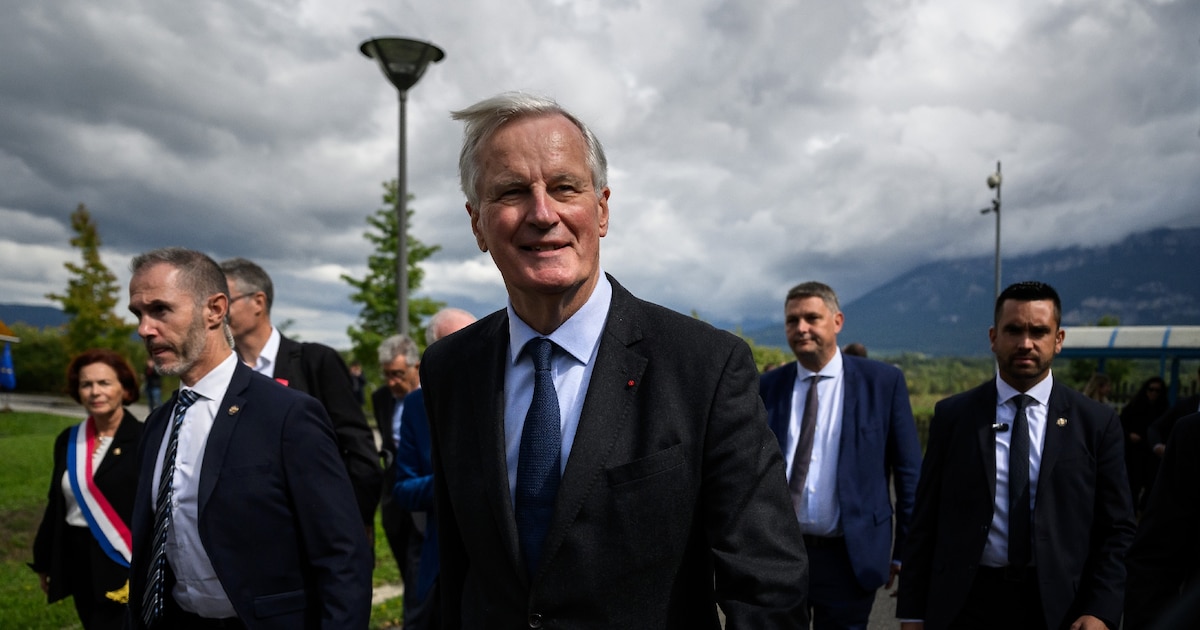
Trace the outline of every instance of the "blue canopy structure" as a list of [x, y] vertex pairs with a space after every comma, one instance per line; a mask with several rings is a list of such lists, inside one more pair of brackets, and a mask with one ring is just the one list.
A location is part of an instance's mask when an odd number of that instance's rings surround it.
[[1169, 400], [1176, 400], [1180, 382], [1179, 366], [1182, 360], [1200, 359], [1200, 326], [1127, 326], [1105, 327], [1063, 327], [1066, 334], [1060, 358], [1096, 358], [1102, 362], [1108, 358], [1158, 359], [1160, 363], [1160, 373], [1165, 377], [1169, 370]]

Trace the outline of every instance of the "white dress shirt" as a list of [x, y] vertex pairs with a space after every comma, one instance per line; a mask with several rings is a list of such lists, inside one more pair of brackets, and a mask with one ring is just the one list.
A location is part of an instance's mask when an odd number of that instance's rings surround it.
[[1001, 426], [1007, 425], [1007, 430], [995, 430], [996, 480], [994, 514], [981, 560], [982, 566], [1003, 567], [1008, 565], [1008, 536], [1009, 488], [1008, 479], [1009, 451], [1016, 408], [1014, 397], [1023, 393], [1035, 399], [1026, 406], [1026, 413], [1030, 452], [1030, 492], [1031, 514], [1035, 514], [1038, 480], [1048, 413], [1048, 404], [1054, 379], [1051, 374], [1026, 392], [1018, 392], [996, 375], [998, 395], [994, 421]]
[[797, 506], [797, 515], [803, 534], [830, 537], [842, 535], [840, 524], [840, 507], [837, 500], [838, 488], [837, 475], [842, 428], [842, 417], [844, 394], [844, 376], [842, 355], [839, 349], [828, 363], [815, 373], [797, 363], [797, 374], [792, 395], [792, 409], [790, 415], [785, 456], [789, 481], [791, 475], [796, 446], [800, 436], [806, 398], [811, 382], [808, 377], [818, 374], [822, 377], [817, 382], [818, 401], [817, 422], [813, 438], [813, 446], [803, 494]]
[[[236, 617], [236, 613], [217, 577], [198, 532], [198, 493], [202, 464], [208, 437], [234, 372], [238, 359], [232, 351], [230, 355], [191, 388], [199, 397], [187, 411], [179, 428], [175, 468], [172, 480], [171, 524], [166, 543], [166, 558], [177, 579], [171, 595], [181, 608], [204, 617], [217, 618]], [[151, 506], [155, 503], [174, 410], [168, 412], [168, 424], [158, 450], [151, 490]]]
[[259, 354], [254, 364], [248, 364], [254, 371], [270, 378], [274, 378], [274, 369], [276, 364], [276, 360], [281, 338], [281, 333], [272, 326], [271, 333]]
[[[611, 303], [612, 287], [601, 269], [598, 283], [585, 305], [547, 337], [557, 346], [551, 354], [551, 369], [559, 403], [562, 441], [561, 447], [560, 472], [564, 471], [578, 426], [596, 355]], [[522, 431], [534, 390], [534, 369], [532, 357], [522, 351], [527, 342], [541, 335], [518, 317], [509, 301], [510, 364], [505, 372], [505, 436], [510, 495], [515, 506], [515, 492]]]

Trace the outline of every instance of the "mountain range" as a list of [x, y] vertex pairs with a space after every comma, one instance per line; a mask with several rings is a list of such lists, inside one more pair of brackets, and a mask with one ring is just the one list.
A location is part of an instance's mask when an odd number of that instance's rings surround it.
[[[1160, 229], [1132, 235], [1115, 244], [1097, 247], [1070, 247], [1002, 260], [1003, 285], [1023, 280], [1040, 280], [1057, 288], [1063, 301], [1063, 325], [1091, 325], [1110, 315], [1125, 325], [1200, 325], [1200, 228]], [[892, 356], [909, 351], [934, 356], [983, 356], [988, 354], [987, 330], [992, 321], [995, 265], [991, 256], [934, 262], [922, 265], [841, 306], [847, 320], [838, 340], [843, 344], [856, 341], [865, 344], [873, 356]], [[0, 303], [0, 320], [10, 325], [20, 321], [38, 328], [66, 323], [68, 317], [56, 307]], [[760, 345], [786, 348], [781, 308], [779, 318], [764, 318], [736, 325], [715, 320], [714, 325], [732, 330], [736, 328]]]
[[[1002, 260], [1002, 287], [1022, 280], [1039, 280], [1055, 287], [1063, 302], [1063, 326], [1095, 325], [1104, 316], [1116, 317], [1122, 325], [1200, 325], [1200, 228], [1183, 229], [1160, 229], [1132, 235], [1117, 243], [1098, 247], [1070, 247]], [[994, 260], [991, 256], [929, 263], [916, 268], [842, 306], [846, 321], [838, 341], [843, 344], [856, 341], [865, 344], [873, 356], [891, 356], [905, 352], [917, 352], [933, 356], [981, 356], [989, 354], [987, 330], [991, 324], [994, 299]], [[786, 348], [781, 307], [779, 320], [758, 326], [743, 326], [742, 332], [759, 344]]]

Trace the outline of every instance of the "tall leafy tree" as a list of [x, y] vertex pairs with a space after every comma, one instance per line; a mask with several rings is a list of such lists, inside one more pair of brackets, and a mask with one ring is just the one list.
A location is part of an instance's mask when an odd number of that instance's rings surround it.
[[135, 327], [120, 319], [114, 311], [120, 293], [116, 277], [101, 260], [99, 252], [101, 241], [97, 227], [85, 205], [81, 203], [71, 217], [71, 224], [76, 236], [69, 241], [71, 245], [80, 250], [82, 263], [68, 262], [63, 264], [71, 274], [65, 294], [46, 294], [47, 298], [60, 302], [64, 312], [72, 317], [66, 327], [66, 349], [71, 355], [93, 347], [101, 347], [128, 352]]
[[[364, 236], [373, 248], [368, 258], [368, 271], [365, 277], [357, 278], [344, 274], [340, 277], [355, 290], [350, 299], [361, 306], [357, 322], [346, 330], [353, 343], [352, 355], [370, 371], [377, 366], [377, 350], [383, 339], [397, 332], [396, 316], [398, 299], [396, 284], [396, 264], [398, 229], [395, 210], [397, 180], [384, 183], [383, 206], [367, 218], [368, 229]], [[423, 343], [422, 318], [434, 314], [443, 304], [424, 297], [412, 297], [420, 286], [425, 274], [419, 264], [441, 248], [436, 245], [428, 246], [413, 236], [411, 230], [406, 230], [407, 242], [407, 271], [409, 332], [416, 342]], [[410, 222], [413, 210], [406, 205], [406, 220]]]

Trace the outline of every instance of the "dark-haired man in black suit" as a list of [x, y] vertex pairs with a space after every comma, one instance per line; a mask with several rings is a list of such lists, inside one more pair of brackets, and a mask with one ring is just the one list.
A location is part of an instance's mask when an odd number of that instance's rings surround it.
[[1124, 468], [1122, 427], [1114, 410], [1089, 399], [1052, 378], [1051, 362], [1062, 346], [1061, 301], [1053, 288], [1037, 281], [1008, 286], [996, 300], [990, 342], [997, 361], [996, 379], [936, 404], [905, 550], [897, 611], [903, 628], [1024, 629], [1115, 630], [1120, 620], [1125, 583], [1124, 555], [1134, 532], [1133, 510]]

